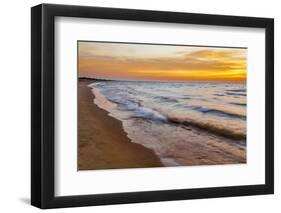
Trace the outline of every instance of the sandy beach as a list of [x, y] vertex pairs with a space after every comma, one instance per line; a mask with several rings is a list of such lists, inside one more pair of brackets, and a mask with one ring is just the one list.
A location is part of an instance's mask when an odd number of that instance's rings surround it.
[[82, 80], [79, 80], [79, 96], [78, 111], [79, 127], [78, 158], [78, 170], [108, 169], [127, 168], [134, 168], [157, 167], [162, 166], [160, 160], [153, 151], [139, 144], [132, 143], [125, 132], [122, 127], [122, 123], [118, 120], [109, 116], [107, 112], [101, 109], [94, 104], [93, 103], [94, 96], [88, 86], [92, 81], [86, 79]]

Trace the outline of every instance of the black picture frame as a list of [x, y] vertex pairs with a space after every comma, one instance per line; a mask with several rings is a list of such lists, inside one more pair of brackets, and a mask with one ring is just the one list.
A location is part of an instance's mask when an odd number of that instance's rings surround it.
[[[46, 4], [42, 4], [31, 8], [31, 204], [42, 209], [51, 208], [70, 207], [113, 204], [147, 202], [220, 197], [270, 194], [274, 193], [274, 20], [270, 18], [263, 18], [217, 15], [200, 14], [143, 10], [119, 9], [97, 7], [75, 6]], [[226, 26], [248, 27], [253, 28], [264, 28], [266, 36], [265, 61], [266, 106], [265, 167], [265, 184], [257, 185], [235, 186], [216, 187], [212, 188], [184, 189], [156, 191], [102, 194], [63, 196], [56, 197], [54, 194], [55, 184], [54, 156], [55, 108], [54, 62], [55, 58], [54, 49], [54, 21], [57, 16], [68, 17], [93, 18], [123, 20], [154, 22], [192, 24]]]

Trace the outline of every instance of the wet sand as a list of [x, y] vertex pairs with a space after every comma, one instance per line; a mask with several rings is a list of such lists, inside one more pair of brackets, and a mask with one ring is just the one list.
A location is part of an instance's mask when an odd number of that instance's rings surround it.
[[157, 167], [163, 166], [159, 159], [153, 151], [139, 144], [132, 143], [123, 129], [121, 121], [109, 116], [106, 111], [96, 106], [93, 102], [94, 96], [87, 85], [94, 81], [84, 79], [79, 81], [79, 89], [78, 94], [79, 98], [78, 109], [78, 136], [79, 140], [78, 145], [78, 170], [110, 169], [125, 168], [134, 168]]

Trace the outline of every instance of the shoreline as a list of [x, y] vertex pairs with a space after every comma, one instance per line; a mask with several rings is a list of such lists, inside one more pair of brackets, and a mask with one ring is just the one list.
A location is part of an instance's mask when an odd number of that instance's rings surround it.
[[78, 120], [78, 170], [110, 169], [132, 168], [163, 167], [159, 157], [155, 154], [153, 150], [147, 148], [139, 144], [133, 143], [129, 138], [123, 128], [121, 121], [109, 116], [107, 111], [103, 110], [93, 103], [94, 95], [88, 85], [95, 80], [83, 79], [79, 79], [78, 84], [79, 84]]

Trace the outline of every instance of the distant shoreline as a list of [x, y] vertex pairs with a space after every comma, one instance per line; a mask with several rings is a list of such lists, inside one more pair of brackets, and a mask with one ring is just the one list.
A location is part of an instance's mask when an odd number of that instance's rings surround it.
[[94, 96], [87, 85], [95, 81], [95, 79], [81, 78], [79, 82], [78, 124], [78, 140], [78, 170], [110, 169], [132, 168], [136, 168], [159, 167], [163, 166], [158, 156], [151, 150], [139, 144], [132, 143], [123, 129], [121, 121], [114, 118], [110, 117], [106, 111], [93, 104]]
[[168, 83], [166, 82], [173, 83], [186, 83], [190, 82], [195, 83], [193, 82], [203, 83], [207, 83], [205, 82], [212, 83], [232, 83], [245, 84], [246, 82], [246, 80], [235, 80], [237, 81], [223, 80], [188, 80], [180, 81], [172, 80], [168, 81], [170, 80], [135, 80], [129, 79], [131, 80], [119, 79], [101, 79], [86, 77], [78, 77], [78, 80], [95, 81], [115, 81], [132, 82], [153, 82]]

